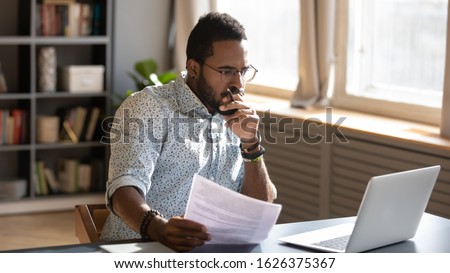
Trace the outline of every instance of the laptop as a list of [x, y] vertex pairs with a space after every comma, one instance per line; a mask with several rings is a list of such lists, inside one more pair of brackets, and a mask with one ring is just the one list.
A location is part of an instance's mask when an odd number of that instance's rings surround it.
[[354, 223], [346, 223], [284, 237], [278, 240], [286, 243], [327, 252], [362, 252], [407, 240], [414, 237], [429, 200], [440, 170], [440, 165], [372, 177], [367, 186]]

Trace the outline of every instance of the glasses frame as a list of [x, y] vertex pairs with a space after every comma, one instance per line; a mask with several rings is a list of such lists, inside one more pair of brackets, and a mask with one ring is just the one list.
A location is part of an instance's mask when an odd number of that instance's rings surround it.
[[[247, 68], [240, 70], [239, 70], [235, 68], [230, 68], [218, 69], [211, 66], [203, 62], [201, 64], [206, 66], [211, 69], [219, 73], [221, 78], [222, 82], [227, 83], [231, 82], [233, 80], [227, 81], [225, 81], [223, 77], [224, 77], [226, 71], [235, 71], [232, 76], [235, 77], [236, 73], [239, 73], [240, 78], [245, 82], [249, 82], [254, 79], [258, 71], [254, 66], [250, 64]], [[243, 75], [243, 71], [248, 69], [251, 68], [255, 71], [253, 75], [250, 79], [246, 80]]]

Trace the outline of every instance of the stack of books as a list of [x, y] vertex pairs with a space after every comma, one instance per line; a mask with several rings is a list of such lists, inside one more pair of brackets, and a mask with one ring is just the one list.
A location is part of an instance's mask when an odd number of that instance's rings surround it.
[[0, 145], [13, 145], [24, 144], [26, 143], [27, 127], [27, 113], [24, 109], [14, 108], [12, 109], [0, 109]]
[[37, 6], [36, 22], [37, 30], [36, 28], [37, 35], [46, 36], [81, 36], [94, 35], [94, 32], [98, 32], [97, 30], [93, 30], [94, 25], [96, 26], [98, 23], [100, 15], [98, 11], [100, 6], [96, 4], [81, 3], [74, 0], [43, 0], [42, 4], [38, 3]]
[[38, 160], [35, 162], [34, 187], [36, 195], [43, 196], [51, 194], [72, 193], [95, 192], [103, 191], [105, 188], [105, 183], [104, 164], [102, 160], [98, 159], [93, 159], [89, 162], [84, 162], [77, 159], [67, 158], [62, 158], [57, 161], [56, 171], [45, 164], [43, 160]]
[[67, 142], [77, 143], [82, 140], [87, 141], [93, 140], [95, 132], [98, 127], [98, 123], [100, 115], [100, 107], [93, 107], [89, 109], [85, 107], [81, 106], [76, 106], [68, 109], [64, 109], [63, 117], [60, 140], [65, 141], [69, 141]]

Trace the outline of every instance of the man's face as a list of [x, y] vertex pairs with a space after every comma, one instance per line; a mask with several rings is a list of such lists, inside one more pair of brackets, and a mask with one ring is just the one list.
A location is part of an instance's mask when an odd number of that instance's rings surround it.
[[197, 85], [198, 91], [198, 95], [210, 112], [218, 112], [223, 114], [219, 109], [223, 98], [228, 95], [227, 89], [235, 90], [244, 88], [245, 84], [238, 73], [228, 82], [223, 82], [221, 74], [215, 70], [221, 71], [225, 69], [233, 69], [242, 70], [248, 65], [247, 52], [247, 41], [244, 40], [240, 42], [233, 40], [231, 41], [222, 41], [213, 43], [213, 56], [207, 58], [202, 66]]

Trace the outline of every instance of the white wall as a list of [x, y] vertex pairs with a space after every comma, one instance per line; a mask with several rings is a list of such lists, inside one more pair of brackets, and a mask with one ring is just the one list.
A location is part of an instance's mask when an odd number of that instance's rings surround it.
[[156, 60], [158, 64], [160, 72], [168, 69], [168, 49], [167, 44], [169, 28], [169, 9], [170, 1], [164, 0], [116, 0], [114, 8], [113, 27], [113, 67], [112, 76], [113, 92], [120, 94], [124, 93], [129, 89], [135, 89], [134, 83], [126, 73], [133, 70], [134, 62], [147, 58], [152, 58]]

